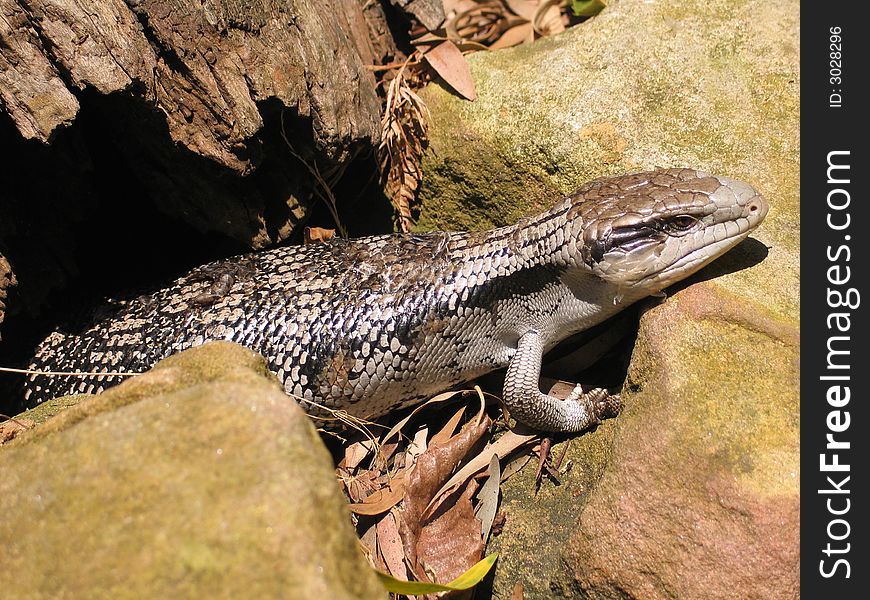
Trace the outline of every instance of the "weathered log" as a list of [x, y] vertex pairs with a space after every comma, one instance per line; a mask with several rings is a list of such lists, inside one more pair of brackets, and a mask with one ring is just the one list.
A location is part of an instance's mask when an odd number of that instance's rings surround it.
[[[19, 293], [8, 311], [35, 310], [47, 296], [84, 270], [101, 266], [77, 264], [71, 250], [76, 247], [77, 226], [114, 203], [135, 220], [143, 200], [201, 232], [213, 232], [254, 249], [284, 241], [310, 215], [316, 183], [298, 156], [325, 172], [339, 168], [361, 152], [369, 151], [378, 144], [381, 107], [370, 65], [392, 59], [396, 51], [380, 3], [353, 0], [0, 0], [0, 114], [0, 144], [15, 158], [0, 160], [4, 182], [0, 199], [0, 246], [8, 260], [6, 287], [16, 274]], [[126, 222], [106, 225], [123, 231]], [[100, 240], [87, 240], [98, 248]]]
[[348, 24], [364, 22], [360, 5], [352, 0], [262, 0], [256, 3], [243, 0], [127, 0], [0, 0], [0, 99], [23, 136], [48, 142], [57, 129], [71, 123], [80, 107], [74, 92], [91, 87], [103, 94], [130, 90], [160, 109], [165, 116], [172, 139], [196, 153], [245, 174], [253, 167], [251, 147], [258, 145], [255, 136], [264, 123], [256, 104], [274, 97], [300, 117], [311, 119], [314, 144], [323, 155], [340, 160], [356, 142], [378, 140], [379, 106], [372, 76], [361, 60], [358, 45], [348, 42]]

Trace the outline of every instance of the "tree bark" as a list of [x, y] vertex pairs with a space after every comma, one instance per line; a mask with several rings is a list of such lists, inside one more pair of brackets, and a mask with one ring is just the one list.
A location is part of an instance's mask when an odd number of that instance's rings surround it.
[[362, 141], [370, 144], [378, 139], [380, 105], [374, 89], [374, 78], [364, 65], [360, 53], [367, 45], [357, 28], [356, 44], [348, 42], [350, 24], [365, 23], [360, 4], [351, 0], [204, 0], [0, 0], [0, 99], [22, 136], [48, 142], [58, 129], [71, 123], [81, 107], [75, 92], [91, 87], [100, 93], [129, 92], [141, 96], [164, 114], [172, 139], [194, 152], [244, 174], [256, 166], [252, 158], [263, 120], [256, 104], [274, 97], [300, 117], [310, 119], [314, 143], [319, 153], [336, 160], [346, 157], [349, 148]]
[[80, 263], [104, 257], [72, 258], [81, 233], [76, 226], [123, 206], [128, 216], [105, 226], [122, 230], [138, 217], [136, 203], [145, 198], [160, 211], [204, 233], [217, 233], [253, 249], [284, 241], [310, 215], [316, 183], [300, 157], [323, 172], [342, 169], [355, 156], [375, 149], [379, 140], [381, 104], [370, 65], [390, 61], [397, 52], [380, 3], [363, 0], [0, 0], [0, 114], [0, 142], [13, 158], [0, 159], [0, 249], [6, 258], [0, 268], [0, 295], [16, 275], [19, 283], [14, 299], [0, 296], [0, 322], [4, 307], [34, 311], [52, 290], [61, 289], [83, 270], [101, 268]]

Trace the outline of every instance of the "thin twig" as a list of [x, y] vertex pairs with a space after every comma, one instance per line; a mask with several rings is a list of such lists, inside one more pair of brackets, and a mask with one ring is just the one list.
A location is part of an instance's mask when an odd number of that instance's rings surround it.
[[407, 66], [413, 66], [417, 65], [422, 64], [423, 60], [418, 60], [414, 61], [410, 61], [398, 62], [390, 63], [382, 65], [365, 65], [365, 68], [371, 71], [377, 72], [382, 71], [387, 71], [395, 69], [402, 69]]
[[15, 417], [0, 413], [0, 419], [5, 419], [4, 421], [0, 421], [0, 424], [4, 423], [9, 422], [15, 423], [23, 429], [27, 429], [31, 426]]
[[341, 237], [347, 239], [348, 235], [347, 230], [340, 220], [337, 209], [336, 199], [329, 184], [325, 181], [316, 165], [312, 165], [296, 152], [286, 135], [284, 123], [284, 113], [282, 110], [281, 115], [281, 135], [288, 147], [291, 154], [304, 165], [322, 188], [323, 193], [317, 191], [317, 195], [323, 200], [329, 210]]
[[44, 371], [28, 369], [21, 369], [5, 367], [0, 367], [0, 371], [5, 372], [29, 375], [62, 376], [77, 377], [92, 377], [96, 376], [117, 377], [130, 377], [142, 374], [141, 373], [131, 372], [77, 372], [55, 371]]
[[[375, 448], [379, 451], [380, 445], [375, 437], [368, 428], [370, 426], [383, 427], [376, 423], [354, 416], [343, 410], [334, 409], [314, 401], [303, 398], [294, 394], [288, 394], [299, 403], [315, 407], [329, 414], [329, 417], [308, 413], [309, 417], [316, 420], [339, 422], [348, 427], [361, 433], [369, 440], [373, 443]], [[328, 430], [320, 429], [319, 430], [337, 437], [341, 437]]]

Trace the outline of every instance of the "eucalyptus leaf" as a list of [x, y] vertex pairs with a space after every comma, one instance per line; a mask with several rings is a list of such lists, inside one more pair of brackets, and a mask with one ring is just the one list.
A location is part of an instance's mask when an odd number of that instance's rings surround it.
[[589, 17], [597, 15], [607, 5], [601, 0], [572, 0], [571, 9], [574, 15], [578, 17]]
[[387, 591], [398, 594], [413, 595], [427, 594], [445, 591], [458, 591], [470, 589], [479, 583], [489, 572], [498, 557], [498, 553], [493, 553], [479, 561], [464, 573], [447, 584], [439, 584], [424, 582], [412, 582], [399, 580], [385, 573], [378, 571], [376, 573]]

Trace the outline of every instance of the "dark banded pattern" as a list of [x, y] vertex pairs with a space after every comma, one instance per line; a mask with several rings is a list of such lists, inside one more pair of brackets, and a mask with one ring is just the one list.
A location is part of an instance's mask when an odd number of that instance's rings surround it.
[[[687, 169], [670, 169], [591, 181], [548, 211], [494, 231], [390, 235], [274, 249], [204, 265], [155, 293], [117, 304], [112, 316], [75, 333], [53, 333], [39, 348], [31, 368], [56, 371], [143, 371], [170, 354], [212, 340], [233, 340], [264, 355], [290, 395], [365, 417], [375, 417], [510, 363], [515, 355], [537, 356], [568, 336], [596, 324], [627, 305], [695, 271], [746, 236], [768, 212], [766, 202], [746, 184]], [[50, 397], [77, 392], [97, 392], [120, 381], [112, 377], [65, 378], [34, 375], [28, 379], [26, 395], [31, 406]], [[569, 427], [532, 416], [529, 424], [554, 429]], [[528, 353], [518, 352], [523, 336], [535, 344]]]

